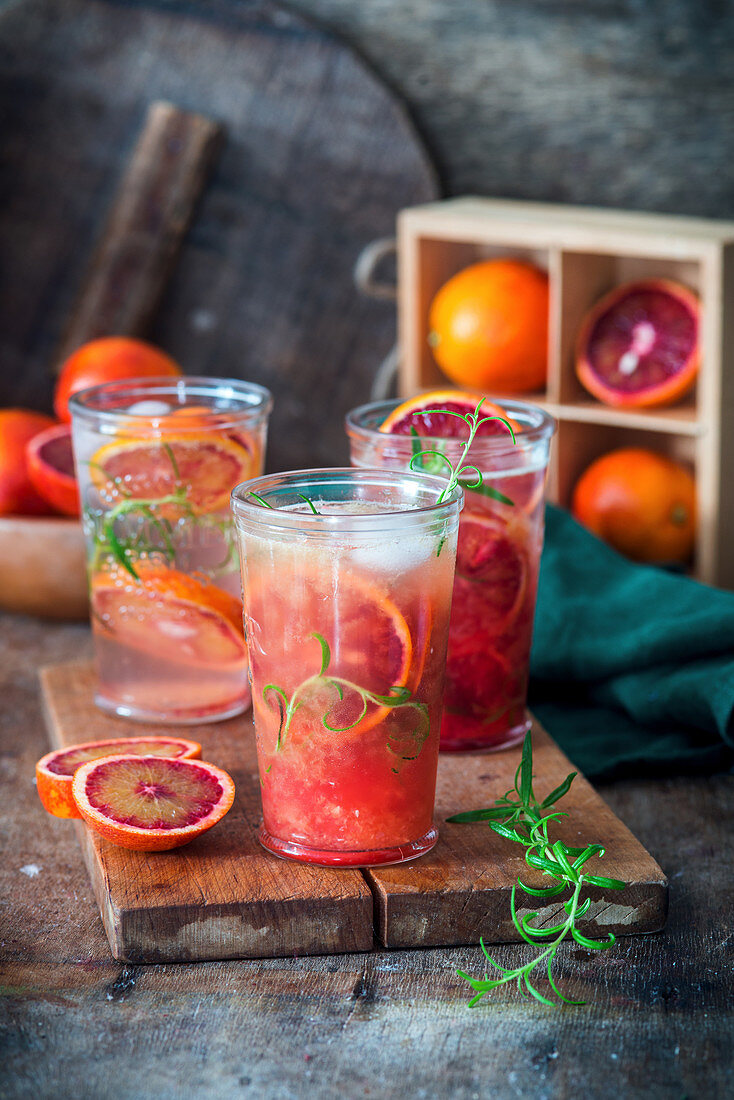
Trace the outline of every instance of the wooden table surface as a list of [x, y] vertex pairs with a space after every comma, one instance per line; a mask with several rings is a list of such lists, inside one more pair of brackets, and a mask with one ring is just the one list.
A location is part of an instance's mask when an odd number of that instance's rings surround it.
[[[135, 967], [113, 963], [71, 825], [46, 816], [34, 794], [33, 763], [48, 747], [38, 699], [37, 666], [90, 654], [88, 628], [0, 616], [0, 767], [3, 858], [0, 867], [0, 947], [3, 974], [0, 1013], [0, 1097], [266, 1097], [531, 1097], [720, 1097], [731, 1095], [734, 934], [734, 868], [731, 854], [733, 777], [621, 783], [603, 788], [604, 797], [653, 854], [670, 877], [670, 917], [664, 933], [620, 940], [611, 951], [593, 954], [570, 945], [562, 951], [560, 972], [567, 988], [594, 998], [586, 1008], [546, 1009], [508, 989], [468, 1010], [467, 986], [456, 974], [457, 968], [480, 972], [480, 951], [473, 947], [288, 959]], [[505, 964], [526, 957], [523, 946], [505, 946], [496, 953]]]

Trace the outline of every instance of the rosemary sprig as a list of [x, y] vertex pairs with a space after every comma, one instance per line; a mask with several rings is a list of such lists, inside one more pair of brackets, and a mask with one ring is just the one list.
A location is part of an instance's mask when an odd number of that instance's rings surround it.
[[[540, 888], [527, 886], [519, 878], [511, 893], [511, 914], [514, 925], [523, 940], [529, 944], [544, 945], [542, 951], [526, 965], [513, 968], [502, 967], [488, 952], [482, 939], [480, 943], [485, 957], [499, 973], [500, 977], [475, 978], [461, 971], [457, 973], [472, 986], [476, 994], [468, 1003], [472, 1007], [488, 992], [510, 982], [516, 982], [521, 992], [531, 995], [543, 1004], [554, 1006], [560, 1002], [577, 1006], [586, 1002], [569, 999], [558, 988], [551, 969], [560, 944], [569, 936], [587, 950], [603, 950], [615, 944], [615, 936], [610, 932], [606, 940], [599, 941], [588, 938], [578, 930], [575, 922], [588, 911], [591, 904], [590, 896], [581, 901], [584, 888], [590, 886], [615, 890], [623, 889], [626, 884], [616, 879], [585, 873], [583, 868], [592, 856], [603, 857], [605, 849], [599, 844], [589, 844], [586, 848], [571, 847], [549, 837], [549, 826], [568, 814], [550, 810], [568, 791], [577, 773], [573, 771], [540, 803], [533, 790], [531, 734], [527, 732], [513, 786], [489, 808], [455, 815], [447, 819], [451, 823], [487, 822], [496, 833], [525, 847], [525, 860], [528, 866], [555, 880], [552, 885]], [[516, 892], [518, 887], [530, 896], [550, 899], [570, 889], [570, 897], [563, 903], [564, 919], [552, 927], [538, 928], [530, 924], [539, 914], [533, 911], [519, 918], [516, 907]], [[531, 974], [542, 965], [556, 1001], [544, 996], [530, 981]]]
[[356, 727], [365, 717], [370, 703], [388, 709], [411, 708], [416, 712], [416, 726], [409, 734], [415, 751], [410, 755], [400, 752], [388, 737], [388, 749], [404, 761], [414, 759], [418, 756], [430, 731], [428, 709], [424, 703], [412, 700], [412, 694], [408, 688], [396, 685], [389, 687], [386, 694], [377, 694], [344, 678], [327, 674], [331, 659], [331, 653], [328, 641], [320, 634], [315, 632], [310, 635], [317, 640], [321, 648], [321, 666], [317, 673], [303, 681], [293, 692], [290, 697], [282, 687], [272, 683], [265, 685], [262, 691], [262, 699], [268, 706], [273, 699], [279, 710], [279, 726], [276, 741], [275, 751], [282, 751], [294, 716], [308, 695], [316, 692], [322, 686], [334, 691], [335, 702], [343, 701], [346, 691], [355, 692], [362, 700], [361, 712], [346, 725], [336, 725], [329, 719], [331, 705], [321, 717], [322, 726], [331, 733], [344, 733]]
[[[449, 475], [446, 485], [437, 498], [439, 505], [460, 483], [463, 488], [477, 492], [481, 491], [485, 495], [511, 505], [512, 501], [491, 486], [485, 486], [482, 472], [474, 464], [465, 464], [465, 460], [479, 428], [484, 424], [492, 420], [500, 420], [507, 428], [515, 445], [516, 441], [514, 429], [508, 419], [498, 414], [481, 417], [481, 407], [486, 399], [481, 398], [473, 412], [463, 414], [449, 409], [433, 409], [421, 410], [417, 415], [426, 416], [434, 414], [451, 415], [465, 422], [469, 429], [468, 437], [463, 444], [457, 461], [453, 464], [444, 452], [435, 448], [417, 449], [418, 433], [411, 429], [413, 453], [409, 464], [411, 470], [415, 470], [417, 464], [426, 469], [426, 458], [431, 456], [448, 467]], [[475, 480], [469, 481], [469, 475], [474, 475]]]

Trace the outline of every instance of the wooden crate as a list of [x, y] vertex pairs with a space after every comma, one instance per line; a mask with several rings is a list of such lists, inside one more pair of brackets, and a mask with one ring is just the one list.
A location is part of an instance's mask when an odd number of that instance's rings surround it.
[[[694, 575], [704, 581], [734, 589], [734, 264], [734, 223], [669, 216], [474, 198], [463, 198], [405, 209], [398, 220], [399, 319], [401, 354], [399, 389], [402, 397], [446, 383], [427, 342], [429, 304], [447, 278], [472, 262], [489, 257], [510, 256], [528, 260], [548, 270], [550, 286], [549, 366], [546, 390], [522, 397], [552, 412], [559, 424], [549, 475], [548, 499], [568, 507], [576, 479], [594, 458], [611, 449], [627, 445], [644, 446], [688, 462], [695, 476], [699, 503]], [[576, 336], [585, 313], [610, 288], [632, 279], [667, 276], [688, 286], [701, 297], [702, 364], [695, 390], [677, 404], [663, 409], [624, 410], [604, 405], [588, 395], [576, 378], [573, 359]]]

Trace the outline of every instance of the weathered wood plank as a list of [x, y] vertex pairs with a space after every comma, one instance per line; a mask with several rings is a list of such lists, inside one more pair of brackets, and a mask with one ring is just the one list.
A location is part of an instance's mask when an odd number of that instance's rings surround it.
[[[453, 814], [490, 805], [494, 799], [512, 786], [520, 757], [520, 748], [491, 755], [441, 755], [436, 800], [436, 820], [441, 834], [434, 850], [412, 864], [369, 871], [367, 875], [377, 900], [376, 931], [381, 942], [390, 948], [478, 943], [480, 936], [490, 943], [519, 940], [510, 915], [510, 891], [519, 876], [531, 886], [545, 885], [542, 876], [527, 869], [520, 847], [501, 839], [484, 822], [470, 825], [447, 824], [445, 819]], [[603, 842], [607, 852], [602, 862], [587, 865], [590, 872], [624, 880], [629, 884], [624, 891], [589, 890], [592, 902], [587, 918], [578, 926], [590, 936], [658, 931], [666, 923], [668, 883], [663, 871], [583, 777], [578, 775], [560, 808], [570, 816], [553, 831], [554, 837], [574, 846]], [[540, 797], [550, 793], [574, 767], [537, 722], [533, 730], [535, 790]], [[538, 925], [559, 923], [562, 901], [547, 903], [518, 894], [518, 913], [539, 911]]]
[[170, 103], [156, 102], [149, 107], [142, 132], [120, 184], [58, 352], [58, 364], [81, 345], [94, 337], [113, 335], [146, 336], [161, 298], [197, 202], [223, 138], [222, 126], [198, 114], [182, 111]]
[[[358, 871], [333, 871], [279, 860], [263, 850], [256, 837], [260, 816], [259, 787], [252, 756], [254, 732], [250, 718], [244, 716], [223, 724], [197, 727], [196, 735], [203, 747], [203, 756], [230, 770], [236, 785], [235, 805], [219, 825], [183, 848], [162, 854], [127, 851], [106, 841], [79, 822], [74, 823], [114, 958], [131, 962], [154, 962], [312, 954], [370, 950], [373, 944], [371, 892]], [[93, 672], [90, 664], [67, 664], [41, 670], [45, 714], [52, 743], [59, 746], [93, 738], [118, 737], [131, 733], [130, 723], [101, 714], [93, 704]], [[135, 725], [135, 734], [156, 733], [156, 726]]]

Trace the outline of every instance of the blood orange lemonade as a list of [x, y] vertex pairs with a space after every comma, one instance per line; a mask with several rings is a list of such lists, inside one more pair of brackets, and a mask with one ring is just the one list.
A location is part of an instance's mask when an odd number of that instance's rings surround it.
[[[550, 439], [556, 424], [544, 411], [522, 402], [503, 400], [500, 407], [484, 401], [480, 416], [506, 416], [514, 431], [515, 439], [499, 418], [481, 425], [464, 461], [481, 471], [482, 484], [472, 469], [464, 477], [465, 504], [460, 523], [447, 660], [446, 684], [440, 746], [445, 751], [501, 749], [520, 742], [529, 726], [526, 704], [530, 652], [543, 531], [543, 498]], [[444, 476], [449, 473], [443, 454], [455, 464], [470, 430], [461, 417], [473, 411], [481, 397], [454, 391], [423, 395], [406, 403], [382, 402], [357, 408], [346, 417], [354, 466], [405, 469], [418, 466]], [[437, 408], [449, 410], [447, 414], [421, 412]]]
[[241, 551], [245, 630], [248, 646], [263, 809], [262, 844], [277, 855], [331, 865], [369, 865], [402, 862], [430, 849], [438, 836], [432, 822], [446, 648], [461, 492], [458, 488], [436, 503], [446, 481], [420, 475], [336, 469], [282, 474], [249, 481], [232, 495]]
[[260, 387], [230, 380], [183, 378], [108, 383], [76, 394], [70, 400], [73, 422], [73, 442], [87, 548], [91, 611], [98, 677], [96, 701], [103, 709], [139, 720], [188, 724], [228, 717], [245, 709], [249, 702], [245, 645], [242, 631], [239, 571], [229, 504], [230, 491], [238, 482], [261, 472], [270, 394]]

